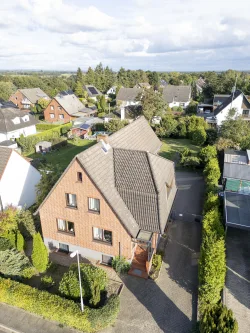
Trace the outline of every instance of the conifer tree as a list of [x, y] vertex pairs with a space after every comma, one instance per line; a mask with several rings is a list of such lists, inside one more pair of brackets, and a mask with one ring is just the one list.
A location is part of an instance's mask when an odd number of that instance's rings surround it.
[[43, 272], [46, 271], [48, 264], [49, 260], [48, 251], [45, 245], [44, 244], [40, 233], [39, 232], [33, 235], [33, 242], [32, 261], [34, 266], [39, 272]]
[[8, 249], [4, 251], [0, 251], [0, 272], [5, 275], [10, 276], [17, 276], [22, 275], [22, 272], [26, 269], [30, 267], [31, 267], [31, 265], [28, 258], [23, 254], [19, 252], [15, 249]]

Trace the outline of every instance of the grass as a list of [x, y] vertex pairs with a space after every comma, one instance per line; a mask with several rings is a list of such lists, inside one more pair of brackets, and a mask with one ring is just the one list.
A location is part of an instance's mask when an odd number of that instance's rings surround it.
[[83, 139], [80, 139], [75, 141], [71, 140], [68, 140], [68, 145], [59, 149], [48, 153], [44, 155], [42, 155], [39, 153], [35, 153], [28, 156], [28, 157], [33, 159], [38, 158], [44, 157], [45, 158], [47, 163], [54, 164], [59, 164], [62, 169], [64, 170], [69, 164], [74, 157], [79, 153], [83, 151], [91, 146], [97, 142]]
[[176, 139], [168, 138], [166, 139], [162, 139], [162, 145], [160, 153], [160, 157], [161, 156], [172, 161], [177, 162], [179, 158], [179, 153], [185, 148], [189, 148], [194, 156], [195, 156], [199, 153], [200, 147], [193, 145], [189, 139]]

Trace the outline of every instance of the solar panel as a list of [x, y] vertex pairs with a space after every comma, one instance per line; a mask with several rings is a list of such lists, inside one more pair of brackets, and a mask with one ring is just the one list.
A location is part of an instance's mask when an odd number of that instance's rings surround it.
[[96, 95], [98, 95], [98, 91], [93, 87], [88, 87], [88, 88], [91, 93], [91, 94]]

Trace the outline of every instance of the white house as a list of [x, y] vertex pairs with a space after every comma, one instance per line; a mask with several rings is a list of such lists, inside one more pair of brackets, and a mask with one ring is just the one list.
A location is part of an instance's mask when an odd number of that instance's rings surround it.
[[181, 107], [185, 109], [189, 104], [191, 100], [191, 86], [181, 86], [167, 85], [167, 86], [163, 88], [163, 98], [170, 108], [175, 107]]
[[22, 111], [17, 108], [3, 105], [1, 105], [0, 110], [0, 142], [12, 139], [19, 138], [22, 133], [25, 136], [31, 135], [36, 133], [36, 126], [35, 126], [38, 122], [35, 117], [31, 115], [26, 112]]
[[113, 86], [110, 88], [109, 89], [106, 93], [107, 96], [111, 94], [116, 94], [116, 92], [117, 86]]
[[[214, 116], [213, 118], [217, 125], [217, 126], [221, 126], [222, 122], [224, 121], [230, 116], [231, 119], [236, 119], [236, 118], [241, 116], [246, 120], [250, 120], [250, 104], [246, 97], [245, 97], [244, 93], [239, 90], [237, 90], [233, 93], [220, 104], [214, 111]], [[232, 113], [230, 115], [229, 110], [233, 109]]]
[[39, 172], [23, 157], [19, 153], [14, 150], [10, 148], [0, 147], [0, 210], [4, 209], [10, 205], [17, 207], [29, 207], [35, 203], [36, 197], [36, 186], [40, 180], [41, 176]]
[[124, 107], [132, 105], [139, 105], [141, 101], [137, 101], [137, 99], [138, 95], [142, 93], [142, 89], [140, 88], [120, 88], [120, 89], [117, 95], [116, 100], [120, 106]]

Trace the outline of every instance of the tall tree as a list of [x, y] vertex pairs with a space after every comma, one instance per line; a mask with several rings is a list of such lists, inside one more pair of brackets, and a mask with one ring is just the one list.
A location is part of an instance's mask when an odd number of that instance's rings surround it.
[[83, 98], [84, 97], [84, 93], [83, 86], [81, 81], [77, 81], [76, 84], [75, 89], [74, 91], [76, 96], [80, 98]]
[[155, 116], [163, 116], [165, 110], [167, 106], [165, 102], [162, 97], [161, 93], [157, 92], [156, 92], [152, 89], [146, 89], [139, 94], [136, 99], [141, 102], [143, 115], [144, 115], [147, 120], [151, 121], [152, 117]]
[[77, 71], [76, 78], [76, 82], [81, 82], [82, 85], [83, 81], [83, 74], [81, 68], [78, 68]]
[[48, 251], [43, 241], [40, 233], [37, 233], [33, 235], [33, 247], [32, 254], [31, 259], [32, 257], [32, 262], [34, 266], [39, 272], [43, 272], [46, 271], [49, 262], [49, 258]]

